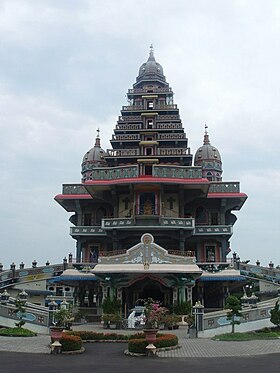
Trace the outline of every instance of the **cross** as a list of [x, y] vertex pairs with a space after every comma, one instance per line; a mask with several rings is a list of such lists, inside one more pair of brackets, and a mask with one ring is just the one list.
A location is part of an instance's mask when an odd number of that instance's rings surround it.
[[171, 196], [167, 199], [167, 202], [169, 202], [169, 209], [172, 210], [174, 206], [173, 204], [176, 200]]
[[98, 127], [97, 132], [97, 138], [99, 138], [100, 129]]

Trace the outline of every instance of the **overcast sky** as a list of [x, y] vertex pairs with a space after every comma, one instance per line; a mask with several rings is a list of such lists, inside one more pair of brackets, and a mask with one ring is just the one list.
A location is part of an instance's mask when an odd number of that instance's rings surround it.
[[280, 136], [280, 2], [276, 0], [230, 0], [193, 0], [137, 0], [83, 0], [0, 0], [0, 111], [1, 213], [0, 217], [1, 237], [0, 261], [7, 267], [13, 261], [18, 265], [22, 260], [29, 266], [34, 258], [42, 265], [48, 259], [51, 263], [59, 262], [70, 252], [75, 253], [75, 242], [69, 235], [69, 215], [52, 198], [61, 192], [61, 183], [80, 182], [80, 167], [83, 155], [92, 147], [97, 127], [101, 128], [102, 148], [107, 148], [122, 105], [126, 105], [126, 93], [135, 81], [140, 65], [148, 59], [149, 45], [153, 42], [156, 59], [163, 67], [166, 78], [173, 89], [192, 153], [202, 144], [205, 121], [208, 125], [211, 143], [218, 148], [222, 156], [225, 181], [241, 181], [241, 190], [250, 196], [238, 215], [230, 247], [239, 254], [242, 260], [249, 259], [253, 262], [258, 259], [266, 266], [270, 260], [280, 265], [279, 242]]

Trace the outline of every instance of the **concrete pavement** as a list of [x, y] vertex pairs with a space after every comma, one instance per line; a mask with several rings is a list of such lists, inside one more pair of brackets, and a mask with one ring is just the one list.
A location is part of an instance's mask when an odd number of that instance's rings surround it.
[[[210, 339], [189, 339], [187, 336], [187, 331], [185, 327], [181, 327], [177, 330], [169, 331], [163, 331], [163, 332], [175, 334], [178, 336], [181, 348], [176, 350], [159, 352], [158, 356], [163, 358], [210, 357], [226, 357], [249, 356], [254, 356], [275, 353], [280, 353], [280, 339], [274, 340], [264, 340], [229, 342], [214, 341]], [[50, 337], [46, 335], [39, 335], [36, 337], [27, 338], [21, 337], [16, 338], [8, 337], [4, 337], [0, 336], [0, 351], [7, 351], [41, 354], [49, 354], [50, 352], [48, 345], [50, 341]], [[98, 332], [114, 332], [114, 330], [104, 330], [100, 324], [91, 324], [87, 324], [74, 326], [74, 330], [90, 330]], [[124, 334], [128, 333], [131, 334], [135, 332], [130, 330], [115, 331]], [[127, 346], [123, 342], [122, 347], [123, 351]], [[102, 344], [102, 348], [105, 350], [107, 345]]]

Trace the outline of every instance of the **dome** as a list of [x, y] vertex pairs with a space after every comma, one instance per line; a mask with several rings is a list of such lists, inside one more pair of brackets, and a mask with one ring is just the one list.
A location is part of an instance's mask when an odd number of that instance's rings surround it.
[[84, 156], [82, 162], [82, 170], [81, 172], [83, 176], [82, 180], [84, 181], [85, 180], [90, 178], [90, 171], [94, 168], [106, 167], [107, 165], [105, 158], [108, 155], [106, 151], [101, 148], [99, 134], [99, 130], [96, 138], [94, 147], [89, 150]]
[[166, 82], [162, 67], [155, 59], [152, 45], [151, 44], [149, 57], [147, 61], [141, 65], [137, 79], [136, 78], [137, 83], [148, 80], [158, 80], [162, 82], [167, 83]]
[[205, 126], [205, 131], [203, 145], [199, 147], [195, 154], [194, 161], [194, 166], [202, 166], [202, 176], [207, 178], [211, 181], [221, 181], [222, 177], [222, 162], [220, 154], [217, 148], [210, 144], [209, 136], [207, 130], [207, 126]]

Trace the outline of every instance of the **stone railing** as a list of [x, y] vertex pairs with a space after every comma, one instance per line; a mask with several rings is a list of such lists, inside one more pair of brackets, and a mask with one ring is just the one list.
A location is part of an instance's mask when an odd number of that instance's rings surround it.
[[234, 192], [239, 193], [240, 191], [240, 183], [238, 182], [211, 182], [209, 190], [209, 193], [229, 193]]
[[109, 229], [124, 228], [135, 225], [134, 223], [134, 219], [132, 218], [112, 218], [110, 219], [102, 219], [102, 229]]
[[128, 89], [128, 94], [133, 94], [150, 93], [161, 93], [172, 92], [172, 88], [171, 87], [167, 87], [159, 88], [154, 87], [152, 88], [142, 88]]
[[142, 121], [142, 117], [140, 116], [119, 116], [119, 122], [126, 121]]
[[99, 226], [76, 226], [74, 227], [70, 227], [70, 234], [72, 237], [75, 236], [88, 236], [95, 235], [102, 236], [106, 235], [106, 232]]
[[153, 176], [155, 177], [168, 178], [201, 178], [202, 176], [202, 172], [200, 167], [176, 166], [168, 166], [154, 165], [153, 168]]
[[138, 148], [134, 149], [128, 149], [112, 150], [108, 150], [108, 156], [112, 157], [127, 156], [135, 156], [140, 155], [140, 149]]
[[141, 124], [117, 124], [116, 126], [116, 130], [137, 130], [141, 129]]
[[118, 179], [133, 178], [138, 177], [139, 174], [138, 169], [138, 165], [133, 165], [129, 166], [115, 167], [94, 168], [93, 169], [90, 175], [87, 179], [88, 180], [111, 180]]
[[181, 129], [182, 127], [182, 123], [157, 123], [157, 128], [160, 129]]
[[140, 134], [122, 134], [118, 135], [113, 135], [112, 138], [113, 141], [124, 141], [129, 140], [127, 141], [132, 140], [140, 140]]
[[88, 194], [87, 190], [85, 188], [82, 184], [63, 184], [62, 187], [62, 193], [65, 194]]
[[108, 218], [102, 219], [102, 229], [106, 230], [109, 229], [125, 229], [129, 227], [133, 228], [141, 226], [142, 227], [147, 226], [151, 227], [152, 226], [156, 226], [157, 228], [170, 229], [175, 229], [179, 228], [186, 229], [194, 229], [194, 218], [168, 218], [160, 217], [155, 215], [151, 219], [150, 215], [146, 220], [140, 219], [138, 215], [136, 218]]
[[187, 149], [185, 148], [158, 148], [158, 154], [161, 155], [171, 156], [178, 155], [183, 155], [187, 154]]
[[272, 267], [263, 267], [259, 265], [255, 265], [247, 264], [241, 262], [239, 265], [240, 273], [244, 276], [252, 278], [256, 278], [258, 280], [263, 280], [271, 282], [280, 284], [280, 269]]
[[140, 111], [144, 110], [144, 107], [141, 105], [131, 105], [127, 106], [123, 106], [122, 109], [124, 111]]
[[158, 134], [158, 139], [161, 140], [168, 140], [171, 139], [169, 140], [185, 139], [186, 138], [186, 134], [184, 133], [168, 133], [166, 134]]
[[[277, 299], [272, 300], [259, 303], [253, 308], [245, 308], [241, 310], [242, 316], [239, 320], [241, 324], [246, 323], [252, 321], [257, 321], [271, 318], [270, 317], [270, 311], [274, 306]], [[204, 331], [211, 329], [214, 329], [222, 327], [229, 326], [231, 321], [227, 319], [227, 310], [221, 310], [223, 311], [212, 312], [204, 315]]]
[[180, 120], [180, 118], [179, 114], [173, 115], [169, 114], [171, 115], [159, 115], [158, 117], [158, 121], [159, 121], [163, 120], [161, 121], [169, 120], [167, 121], [174, 120], [178, 120], [176, 121]]
[[233, 233], [233, 229], [231, 225], [219, 225], [211, 226], [208, 225], [204, 226], [196, 226], [195, 229], [195, 235], [230, 235]]
[[172, 104], [170, 105], [166, 104], [164, 105], [155, 105], [155, 109], [160, 110], [166, 110], [173, 109], [177, 109], [177, 105], [176, 104]]
[[170, 228], [171, 227], [177, 228], [192, 229], [194, 228], [195, 219], [191, 218], [174, 218], [164, 217], [160, 217], [159, 221], [162, 226]]

